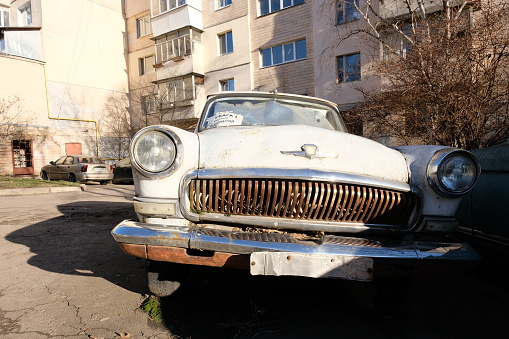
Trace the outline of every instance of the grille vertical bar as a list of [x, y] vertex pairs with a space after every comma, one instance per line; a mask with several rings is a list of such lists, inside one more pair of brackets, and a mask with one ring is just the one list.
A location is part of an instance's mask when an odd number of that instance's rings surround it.
[[193, 179], [189, 185], [189, 193], [191, 208], [194, 212], [216, 213], [232, 215], [238, 215], [319, 221], [398, 225], [406, 225], [415, 206], [417, 200], [413, 194], [372, 187], [338, 183], [295, 180], [251, 179]]

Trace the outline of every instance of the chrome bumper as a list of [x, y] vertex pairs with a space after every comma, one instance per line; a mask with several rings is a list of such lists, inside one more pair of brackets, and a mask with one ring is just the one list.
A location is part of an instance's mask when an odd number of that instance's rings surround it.
[[[476, 251], [466, 243], [444, 242], [424, 242], [404, 240], [396, 240], [376, 241], [358, 238], [326, 235], [318, 242], [305, 242], [294, 239], [290, 234], [235, 232], [200, 226], [165, 226], [149, 224], [126, 220], [117, 225], [112, 231], [113, 238], [121, 245], [138, 246], [138, 255], [124, 249], [127, 253], [150, 259], [149, 249], [153, 249], [154, 253], [163, 249], [175, 249], [205, 251], [236, 256], [251, 257], [250, 261], [246, 261], [245, 265], [255, 265], [254, 255], [259, 262], [260, 256], [256, 253], [285, 252], [290, 257], [292, 253], [299, 254], [300, 266], [305, 265], [306, 261], [311, 265], [316, 265], [316, 257], [331, 258], [331, 262], [340, 257], [388, 261], [400, 265], [405, 265], [405, 262], [431, 262], [436, 263], [444, 261], [452, 263], [465, 262], [475, 262], [480, 259]], [[263, 274], [280, 275], [268, 273], [258, 273], [251, 268], [252, 274]], [[208, 265], [207, 263], [178, 261], [174, 262], [193, 263]], [[175, 261], [172, 258], [155, 260]], [[274, 260], [275, 255], [270, 255], [270, 260]], [[210, 266], [224, 266], [216, 263]], [[170, 257], [177, 254], [173, 251]]]

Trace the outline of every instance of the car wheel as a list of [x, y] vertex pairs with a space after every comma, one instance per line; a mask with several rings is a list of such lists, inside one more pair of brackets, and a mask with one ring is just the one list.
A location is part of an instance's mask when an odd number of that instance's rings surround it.
[[106, 185], [110, 183], [112, 181], [101, 181], [100, 184], [102, 185]]
[[41, 176], [42, 180], [49, 180], [48, 174], [44, 171], [42, 173], [41, 171]]
[[69, 176], [69, 181], [72, 182], [77, 182], [76, 177], [74, 173], [70, 173]]
[[152, 294], [158, 297], [166, 297], [172, 295], [181, 285], [181, 283], [185, 276], [187, 269], [187, 265], [147, 260], [146, 269], [147, 273], [148, 287]]

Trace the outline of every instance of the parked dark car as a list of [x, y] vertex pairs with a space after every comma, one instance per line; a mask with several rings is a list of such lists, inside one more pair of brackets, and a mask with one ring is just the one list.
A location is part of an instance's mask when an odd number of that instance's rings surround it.
[[67, 180], [73, 182], [86, 182], [93, 181], [98, 182], [103, 185], [111, 182], [113, 178], [113, 167], [104, 163], [105, 162], [96, 156], [82, 155], [67, 155], [61, 157], [55, 161], [51, 161], [49, 165], [44, 166], [41, 170], [40, 175], [43, 180]]
[[113, 177], [113, 182], [114, 184], [125, 183], [133, 183], [133, 178], [130, 158], [128, 157], [117, 162], [114, 167], [113, 172], [114, 176]]
[[477, 156], [481, 166], [481, 174], [476, 185], [471, 192], [464, 196], [459, 206], [457, 213], [457, 217], [461, 224], [459, 230], [463, 236], [467, 236], [469, 240], [474, 241], [479, 245], [486, 245], [492, 249], [497, 250], [502, 250], [509, 253], [509, 219], [504, 211], [508, 207], [509, 197], [509, 138], [504, 144], [471, 151]]

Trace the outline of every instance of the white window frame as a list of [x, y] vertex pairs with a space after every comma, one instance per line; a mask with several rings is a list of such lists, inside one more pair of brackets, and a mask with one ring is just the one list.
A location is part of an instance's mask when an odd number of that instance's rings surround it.
[[[228, 31], [218, 35], [219, 45], [219, 54], [222, 55], [230, 54], [234, 52], [233, 32], [232, 31]], [[231, 46], [231, 51], [229, 47], [229, 46]]]
[[[261, 49], [261, 61], [262, 67], [269, 67], [278, 65], [307, 59], [307, 44], [306, 39], [300, 39], [292, 42], [279, 45], [264, 49]], [[305, 54], [304, 57], [297, 57], [297, 43], [301, 42], [304, 41], [304, 50]], [[264, 52], [270, 52], [270, 57], [271, 59], [269, 64], [264, 64]], [[279, 55], [281, 58], [281, 62], [275, 61], [275, 53], [278, 53], [278, 48], [281, 48], [281, 54]]]
[[164, 13], [178, 7], [186, 5], [186, 0], [152, 0], [158, 2], [158, 4], [157, 8], [159, 11], [158, 13], [154, 13], [154, 15], [158, 15], [159, 14]]
[[217, 0], [217, 7], [218, 9], [226, 7], [232, 5], [232, 0]]
[[153, 68], [154, 62], [154, 55], [150, 55], [150, 56], [143, 57], [138, 59], [139, 76], [144, 76], [142, 75], [150, 74], [154, 72], [154, 66]]
[[146, 15], [148, 16], [141, 17], [136, 19], [136, 23], [137, 37], [138, 38], [151, 34], [152, 32], [151, 28], [150, 15]]
[[147, 95], [145, 96], [141, 96], [141, 107], [142, 113], [143, 115], [147, 115], [156, 113], [156, 99], [155, 95]]
[[24, 27], [29, 25], [33, 22], [32, 17], [32, 10], [31, 3], [30, 1], [18, 9], [18, 11], [19, 17], [18, 22], [21, 27]]
[[9, 8], [6, 8], [0, 7], [0, 27], [9, 27], [10, 25], [10, 13]]
[[337, 16], [336, 20], [338, 25], [345, 24], [351, 22], [356, 21], [360, 19], [360, 14], [357, 8], [359, 7], [359, 0], [338, 0], [337, 5]]
[[[337, 80], [338, 84], [352, 82], [361, 80], [362, 73], [361, 60], [361, 52], [356, 52], [358, 53], [353, 53], [342, 55], [336, 57]], [[347, 65], [347, 58], [351, 56], [358, 56], [358, 67], [358, 72], [348, 72], [348, 67], [353, 65]], [[339, 74], [341, 69], [342, 73], [341, 78]]]
[[220, 87], [220, 91], [235, 91], [235, 87], [234, 78], [231, 78], [227, 79], [219, 81]]
[[[258, 0], [258, 5], [259, 15], [261, 16], [266, 15], [291, 7], [301, 4], [305, 2], [304, 0]], [[268, 7], [268, 11], [266, 13], [262, 13], [262, 9], [263, 3], [267, 3], [264, 5]], [[279, 8], [274, 8], [274, 3], [278, 3], [279, 4]]]

